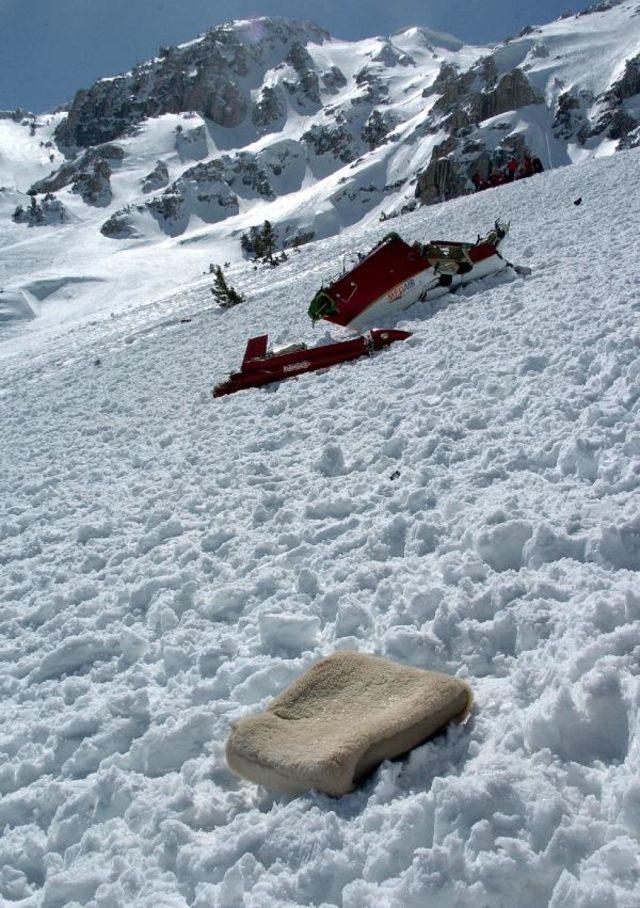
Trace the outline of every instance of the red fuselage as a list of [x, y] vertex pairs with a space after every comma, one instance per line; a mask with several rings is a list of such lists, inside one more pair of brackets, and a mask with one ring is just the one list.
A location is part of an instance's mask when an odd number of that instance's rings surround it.
[[212, 393], [214, 397], [224, 396], [244, 389], [256, 387], [292, 378], [307, 372], [315, 371], [360, 358], [382, 349], [397, 341], [406, 339], [411, 336], [410, 332], [398, 330], [373, 330], [368, 334], [348, 341], [280, 354], [268, 355], [267, 350], [268, 335], [264, 335], [251, 339], [248, 343], [241, 371], [231, 374], [228, 380], [216, 386]]

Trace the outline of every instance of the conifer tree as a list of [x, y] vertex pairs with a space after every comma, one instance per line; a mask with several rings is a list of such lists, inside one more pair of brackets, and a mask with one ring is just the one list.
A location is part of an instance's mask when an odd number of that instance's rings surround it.
[[262, 254], [270, 264], [274, 265], [274, 253], [278, 237], [277, 232], [268, 220], [265, 220], [263, 225], [261, 234]]
[[211, 288], [211, 292], [217, 304], [222, 308], [230, 308], [245, 301], [245, 297], [239, 293], [232, 287], [228, 285], [222, 269], [218, 264], [212, 269], [215, 276], [214, 284]]
[[244, 254], [255, 261], [260, 260], [267, 262], [273, 266], [279, 264], [281, 260], [275, 254], [278, 241], [278, 232], [268, 220], [265, 220], [262, 226], [252, 226], [247, 233], [242, 234], [241, 239], [241, 248]]

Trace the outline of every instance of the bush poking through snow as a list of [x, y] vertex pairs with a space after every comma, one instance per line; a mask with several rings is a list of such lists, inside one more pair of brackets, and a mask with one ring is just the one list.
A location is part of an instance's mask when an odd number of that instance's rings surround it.
[[245, 301], [245, 297], [234, 289], [228, 285], [222, 269], [218, 264], [213, 269], [213, 274], [215, 275], [214, 284], [211, 288], [211, 292], [217, 304], [224, 309], [231, 308]]

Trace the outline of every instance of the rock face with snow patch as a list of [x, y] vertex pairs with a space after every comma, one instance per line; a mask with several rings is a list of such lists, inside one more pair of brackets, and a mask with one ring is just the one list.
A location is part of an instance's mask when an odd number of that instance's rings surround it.
[[35, 194], [56, 192], [70, 185], [73, 192], [79, 194], [85, 203], [103, 207], [110, 203], [112, 196], [111, 183], [112, 167], [121, 165], [124, 158], [124, 150], [117, 145], [107, 144], [86, 151], [70, 161], [65, 163], [49, 176], [33, 184], [30, 191]]
[[640, 143], [640, 107], [636, 105], [634, 116], [624, 103], [640, 96], [640, 52], [632, 58], [626, 60], [623, 74], [597, 100], [595, 122], [592, 121], [591, 129], [585, 134], [585, 139], [605, 134], [608, 138], [619, 141], [622, 147], [633, 147]]
[[589, 92], [574, 93], [569, 90], [559, 95], [556, 106], [555, 115], [552, 127], [553, 135], [565, 141], [575, 136], [582, 142], [586, 139], [588, 132], [586, 109], [593, 99]]
[[155, 191], [167, 185], [169, 181], [169, 173], [168, 168], [165, 162], [158, 160], [154, 168], [144, 179], [142, 185], [142, 189], [145, 194]]
[[337, 93], [348, 84], [348, 81], [341, 69], [335, 64], [328, 69], [322, 72], [321, 77], [322, 87], [330, 93]]
[[[488, 56], [478, 61], [470, 70], [460, 73], [450, 64], [443, 65], [433, 86], [440, 94], [433, 108], [434, 114], [431, 130], [435, 131], [444, 127], [450, 132], [449, 137], [436, 145], [426, 170], [420, 174], [416, 188], [416, 197], [424, 204], [440, 202], [463, 194], [471, 189], [470, 178], [478, 171], [484, 179], [493, 168], [503, 166], [514, 153], [513, 143], [509, 144], [510, 135], [504, 138], [493, 148], [477, 134], [480, 124], [499, 115], [527, 106], [544, 104], [544, 98], [528, 80], [522, 69], [517, 68], [500, 75], [494, 57]], [[522, 140], [518, 155], [532, 152]]]
[[484, 78], [487, 85], [484, 91], [473, 93], [470, 98], [468, 110], [471, 119], [480, 122], [503, 113], [533, 104], [544, 104], [544, 98], [528, 81], [523, 71], [517, 68], [497, 78], [494, 67], [490, 65], [492, 61], [485, 64]]
[[208, 151], [206, 128], [202, 124], [189, 128], [185, 128], [180, 124], [176, 130], [176, 142], [175, 146], [181, 161], [201, 160], [207, 157]]
[[338, 120], [335, 125], [313, 124], [302, 136], [302, 141], [306, 143], [315, 155], [320, 157], [329, 156], [343, 163], [350, 163], [356, 156], [357, 144], [352, 132], [344, 121]]
[[68, 220], [68, 213], [63, 203], [52, 194], [48, 192], [39, 202], [35, 196], [31, 196], [31, 203], [26, 207], [21, 205], [16, 208], [11, 219], [18, 224], [25, 224], [31, 227], [58, 225], [64, 223]]
[[400, 121], [398, 114], [393, 111], [386, 111], [382, 112], [379, 108], [374, 108], [362, 127], [361, 134], [362, 140], [368, 145], [370, 149], [374, 149], [385, 142], [389, 133]]
[[144, 206], [137, 206], [136, 210], [133, 206], [127, 206], [113, 214], [104, 222], [100, 228], [100, 233], [104, 236], [113, 239], [128, 239], [142, 236], [141, 232], [133, 225], [132, 215], [134, 211], [145, 212]]
[[[262, 165], [259, 156], [246, 152], [240, 152], [234, 156], [223, 156], [208, 163], [201, 172], [209, 176], [214, 175], [216, 179], [224, 181], [230, 188], [234, 188], [240, 195], [255, 195], [270, 200], [275, 199], [275, 194], [269, 180], [268, 174]], [[196, 179], [199, 175], [198, 170], [191, 171]]]
[[80, 174], [73, 184], [72, 191], [80, 195], [85, 203], [105, 208], [112, 200], [111, 179], [112, 172], [108, 161], [100, 160], [94, 164], [91, 171]]
[[274, 132], [283, 127], [286, 119], [286, 101], [281, 89], [272, 85], [264, 85], [261, 89], [258, 97], [253, 103], [251, 116], [252, 122], [258, 133]]
[[[139, 65], [127, 74], [95, 83], [91, 88], [78, 92], [56, 134], [60, 145], [85, 147], [108, 141], [124, 134], [144, 118], [194, 110], [220, 127], [233, 128], [245, 120], [251, 105], [250, 93], [260, 72], [283, 60], [293, 49], [310, 41], [321, 43], [328, 37], [327, 33], [313, 24], [288, 22], [278, 19], [260, 19], [239, 25], [223, 25], [210, 29], [200, 39], [180, 47], [162, 48], [158, 57], [151, 62]], [[302, 56], [294, 51], [295, 59], [300, 60]]]
[[291, 96], [301, 102], [303, 107], [308, 110], [309, 106], [317, 109], [321, 104], [319, 76], [314, 67], [314, 62], [310, 54], [299, 41], [295, 41], [292, 46], [287, 56], [286, 61], [294, 70], [296, 78], [292, 80], [286, 78], [283, 83]]
[[113, 238], [128, 238], [139, 233], [134, 226], [134, 214], [150, 214], [164, 232], [174, 236], [184, 232], [192, 214], [197, 216], [207, 223], [213, 223], [238, 212], [238, 199], [222, 176], [223, 166], [218, 160], [205, 164], [200, 164], [189, 169], [161, 194], [152, 197], [142, 205], [128, 206], [115, 212], [101, 227], [101, 234]]
[[132, 234], [130, 215], [134, 210], [139, 212], [150, 211], [161, 226], [169, 228], [169, 233], [181, 233], [186, 227], [190, 216], [195, 213], [209, 224], [238, 213], [239, 207], [238, 198], [274, 200], [281, 189], [298, 188], [302, 181], [305, 169], [305, 158], [297, 142], [284, 141], [274, 144], [262, 152], [239, 152], [233, 155], [223, 155], [188, 169], [161, 194], [138, 206], [128, 206], [115, 212], [100, 229], [104, 235], [116, 238], [129, 238]]
[[25, 120], [34, 121], [36, 118], [34, 114], [22, 108], [19, 107], [13, 110], [0, 110], [0, 120], [11, 120], [14, 122], [19, 123]]

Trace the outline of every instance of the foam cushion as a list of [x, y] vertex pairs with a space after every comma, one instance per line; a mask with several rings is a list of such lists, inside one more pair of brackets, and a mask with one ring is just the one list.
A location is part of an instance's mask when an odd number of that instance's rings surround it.
[[398, 664], [382, 658], [351, 652], [340, 652], [315, 664], [271, 703], [264, 713], [241, 720], [233, 728], [226, 747], [228, 765], [237, 774], [271, 789], [296, 794], [314, 789], [336, 796], [346, 793], [384, 760], [400, 756], [423, 742], [453, 719], [465, 717], [470, 707], [472, 696], [468, 686], [458, 678]]

